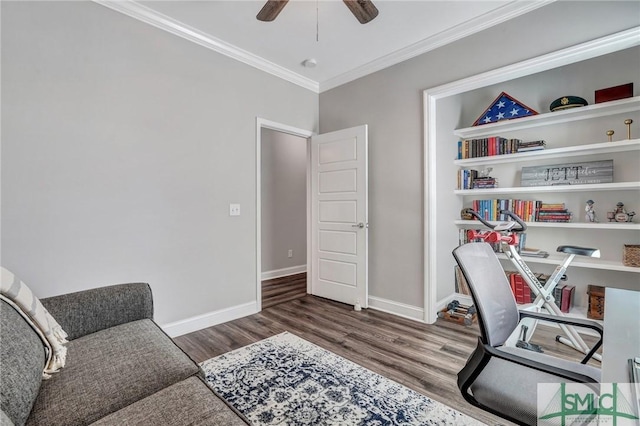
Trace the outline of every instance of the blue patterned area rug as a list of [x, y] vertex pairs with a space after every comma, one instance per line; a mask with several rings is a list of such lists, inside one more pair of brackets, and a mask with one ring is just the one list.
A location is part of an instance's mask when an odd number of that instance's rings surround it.
[[225, 399], [256, 425], [483, 425], [476, 420], [313, 344], [290, 333], [286, 332], [208, 360], [201, 364], [209, 384]]

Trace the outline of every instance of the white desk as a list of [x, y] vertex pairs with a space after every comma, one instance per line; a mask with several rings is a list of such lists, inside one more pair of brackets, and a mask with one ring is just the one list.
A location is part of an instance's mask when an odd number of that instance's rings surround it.
[[606, 288], [605, 293], [604, 329], [602, 363], [602, 383], [630, 383], [628, 364], [628, 358], [640, 357], [640, 291]]

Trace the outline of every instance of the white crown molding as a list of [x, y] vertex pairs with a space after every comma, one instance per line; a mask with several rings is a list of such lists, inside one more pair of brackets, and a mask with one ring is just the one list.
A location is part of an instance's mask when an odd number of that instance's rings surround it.
[[473, 19], [441, 32], [431, 37], [424, 39], [404, 48], [370, 62], [333, 78], [320, 82], [320, 92], [326, 91], [365, 76], [433, 50], [516, 17], [527, 13], [556, 1], [557, 0], [547, 0], [525, 1], [519, 0], [511, 2], [506, 5]]
[[179, 21], [155, 11], [132, 0], [118, 0], [114, 1], [102, 0], [92, 0], [96, 3], [163, 30], [251, 66], [309, 90], [315, 93], [319, 93], [319, 83], [251, 53], [189, 26]]
[[516, 17], [551, 3], [557, 0], [538, 0], [534, 1], [522, 0], [513, 1], [495, 10], [402, 49], [382, 57], [335, 77], [319, 83], [224, 41], [187, 25], [181, 22], [138, 3], [133, 0], [92, 0], [96, 3], [173, 34], [285, 80], [316, 93], [323, 92], [412, 58]]

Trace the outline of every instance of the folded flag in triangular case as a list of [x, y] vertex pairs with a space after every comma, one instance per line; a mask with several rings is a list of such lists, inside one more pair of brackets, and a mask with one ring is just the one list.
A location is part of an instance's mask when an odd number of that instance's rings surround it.
[[519, 118], [538, 114], [539, 113], [517, 100], [506, 93], [502, 92], [473, 124], [475, 126], [493, 123], [504, 120]]

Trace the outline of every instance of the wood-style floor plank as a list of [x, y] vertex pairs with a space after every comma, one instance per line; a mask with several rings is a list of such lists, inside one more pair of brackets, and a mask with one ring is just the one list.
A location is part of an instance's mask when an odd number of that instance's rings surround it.
[[262, 308], [265, 309], [275, 305], [303, 297], [307, 294], [307, 288], [306, 273], [301, 273], [262, 281]]
[[[479, 331], [477, 325], [467, 327], [439, 319], [435, 324], [430, 325], [369, 309], [357, 312], [350, 306], [309, 295], [264, 309], [260, 313], [175, 338], [176, 343], [195, 360], [199, 362], [283, 332], [288, 331], [403, 385], [491, 425], [509, 423], [472, 406], [464, 401], [456, 385], [457, 373], [464, 365], [468, 357], [475, 347]], [[578, 360], [580, 354], [554, 341], [556, 331], [540, 325], [532, 341], [543, 344], [547, 352]]]

